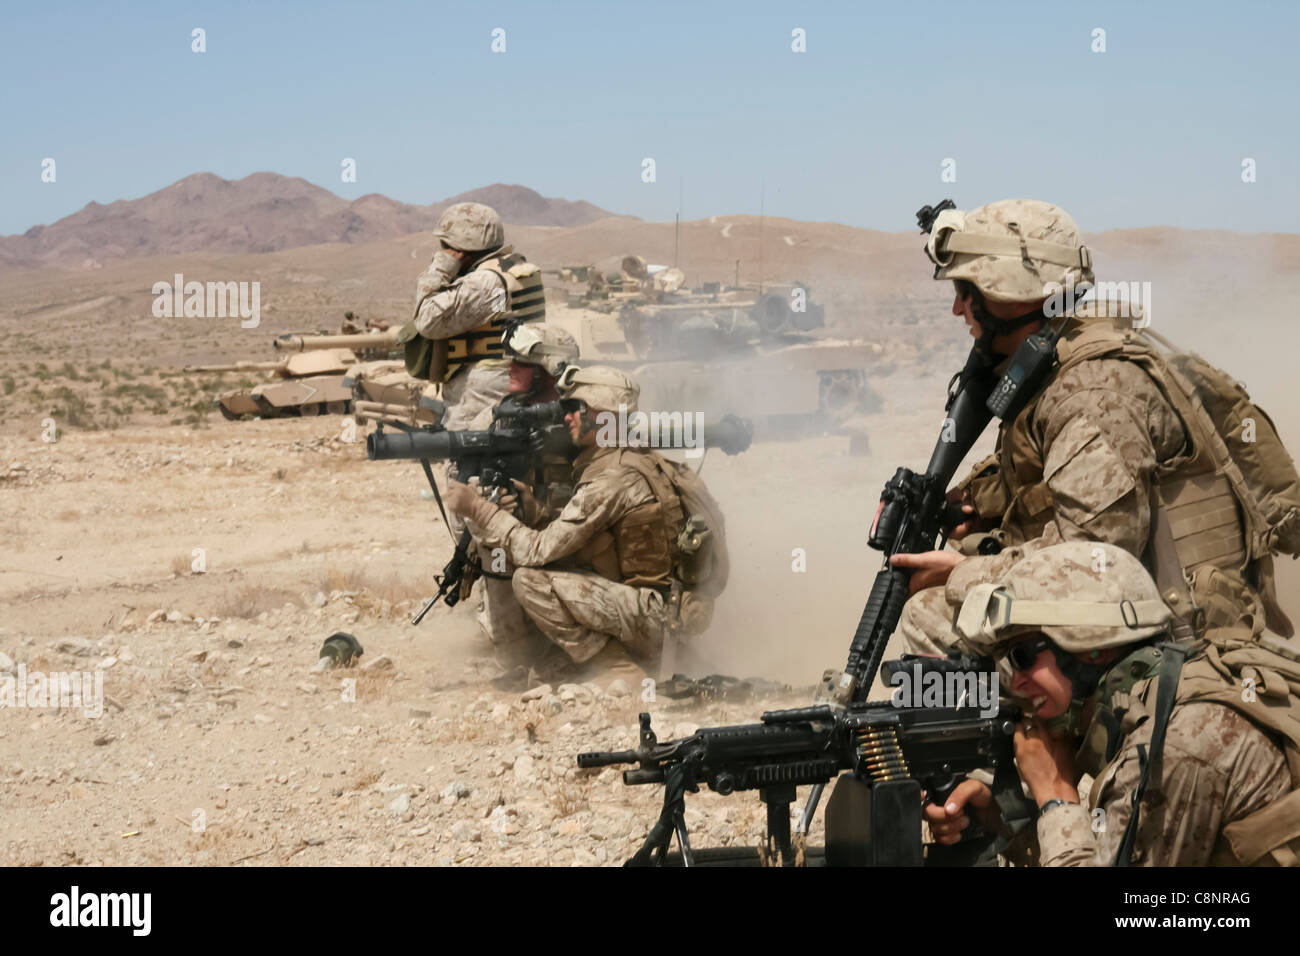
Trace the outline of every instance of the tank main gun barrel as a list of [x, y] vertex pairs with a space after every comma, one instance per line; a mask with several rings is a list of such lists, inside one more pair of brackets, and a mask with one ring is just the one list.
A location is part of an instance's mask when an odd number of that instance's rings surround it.
[[733, 309], [751, 309], [757, 304], [757, 300], [743, 300], [741, 301], [709, 301], [661, 304], [650, 302], [645, 303], [646, 310], [657, 312], [723, 311]]
[[183, 367], [182, 371], [188, 373], [209, 373], [243, 371], [271, 371], [280, 369], [285, 366], [285, 360], [259, 362], [251, 361], [240, 361], [232, 363], [207, 365], [188, 365]]
[[331, 335], [315, 335], [287, 334], [279, 336], [273, 342], [274, 349], [281, 352], [301, 352], [335, 348], [360, 349], [396, 348], [399, 329], [391, 329], [383, 332]]
[[369, 419], [385, 417], [389, 417], [405, 419], [412, 418], [415, 410], [409, 405], [361, 400], [354, 400], [353, 405], [354, 415], [359, 419]]

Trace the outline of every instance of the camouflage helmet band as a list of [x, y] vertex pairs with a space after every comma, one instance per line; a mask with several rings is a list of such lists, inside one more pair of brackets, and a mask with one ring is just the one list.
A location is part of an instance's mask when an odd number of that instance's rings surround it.
[[965, 213], [958, 210], [945, 210], [936, 217], [925, 248], [927, 255], [935, 265], [945, 266], [951, 263], [954, 254], [958, 253], [1027, 259], [1090, 270], [1092, 266], [1090, 254], [1086, 246], [1069, 246], [1032, 238], [990, 235], [982, 232], [965, 232]]
[[1029, 628], [1083, 626], [1094, 627], [1123, 627], [1134, 630], [1167, 624], [1172, 618], [1172, 611], [1160, 600], [1122, 601], [1118, 603], [1100, 603], [1064, 600], [1036, 601], [1015, 598], [1004, 589], [994, 584], [982, 584], [973, 588], [964, 601], [958, 616], [957, 627], [962, 636], [971, 639], [982, 638], [986, 641], [1005, 636], [1001, 632], [1009, 628]]

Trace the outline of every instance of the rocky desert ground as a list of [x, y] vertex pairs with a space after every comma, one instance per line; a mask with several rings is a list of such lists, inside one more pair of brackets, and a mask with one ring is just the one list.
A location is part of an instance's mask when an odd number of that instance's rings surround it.
[[[452, 548], [414, 462], [366, 462], [363, 441], [348, 442], [339, 416], [228, 423], [209, 409], [210, 396], [242, 376], [194, 378], [178, 373], [181, 363], [266, 358], [275, 332], [334, 325], [345, 308], [392, 318], [407, 307], [411, 285], [434, 245], [428, 234], [255, 253], [204, 252], [131, 258], [99, 268], [25, 268], [0, 276], [0, 672], [85, 672], [102, 681], [103, 712], [14, 706], [0, 709], [0, 863], [23, 865], [98, 864], [292, 865], [381, 864], [515, 865], [620, 864], [639, 844], [659, 809], [658, 787], [624, 788], [617, 770], [578, 771], [577, 752], [633, 746], [638, 711], [649, 710], [662, 739], [700, 726], [754, 721], [763, 709], [805, 703], [821, 670], [841, 663], [879, 559], [864, 544], [880, 486], [898, 465], [923, 466], [941, 421], [943, 388], [969, 343], [911, 236], [769, 219], [764, 236], [772, 279], [821, 278], [830, 326], [881, 344], [882, 360], [871, 381], [885, 408], [862, 421], [866, 442], [835, 434], [757, 443], [742, 456], [706, 455], [703, 475], [726, 512], [734, 575], [710, 631], [696, 646], [695, 672], [765, 677], [791, 689], [754, 699], [701, 703], [643, 699], [643, 688], [599, 681], [510, 694], [493, 688], [490, 649], [475, 620], [476, 598], [408, 624]], [[1125, 278], [1156, 277], [1163, 330], [1238, 374], [1300, 448], [1300, 415], [1290, 373], [1300, 339], [1280, 305], [1300, 254], [1296, 238], [1141, 230], [1097, 237], [1098, 257]], [[671, 248], [672, 224], [603, 219], [583, 226], [520, 226], [516, 242], [547, 268], [640, 251], [659, 262]], [[248, 332], [210, 320], [160, 320], [149, 315], [150, 284], [179, 270], [198, 278], [261, 278], [264, 325]], [[687, 801], [695, 845], [757, 845], [764, 825], [757, 797], [701, 794]], [[748, 216], [683, 225], [708, 270], [731, 266], [726, 244], [757, 242], [757, 223]], [[321, 640], [341, 629], [366, 647], [358, 669], [316, 671]], [[1287, 561], [1283, 581], [1294, 614], [1296, 575]], [[806, 571], [793, 569], [794, 549], [804, 550]]]
[[[840, 663], [874, 564], [862, 541], [873, 503], [862, 489], [864, 463], [840, 436], [757, 446], [741, 457], [705, 456], [705, 476], [729, 508], [729, 538], [740, 567], [712, 635], [699, 648], [710, 672], [768, 676], [794, 686], [789, 694], [709, 705], [643, 699], [644, 688], [600, 681], [511, 695], [487, 683], [495, 672], [471, 602], [434, 611], [418, 629], [407, 622], [451, 548], [414, 463], [367, 463], [362, 445], [341, 441], [338, 418], [67, 431], [55, 442], [6, 440], [4, 598], [0, 669], [102, 674], [103, 715], [75, 710], [6, 708], [0, 718], [0, 775], [4, 796], [4, 862], [13, 864], [122, 863], [616, 863], [633, 850], [656, 815], [657, 788], [624, 788], [616, 770], [578, 771], [576, 752], [632, 746], [638, 711], [648, 709], [661, 736], [682, 735], [698, 725], [752, 721], [762, 708], [804, 703], [822, 668]], [[689, 818], [700, 845], [757, 843], [764, 819], [756, 799], [694, 797]], [[339, 629], [357, 635], [366, 649], [359, 669], [315, 671], [321, 640]], [[794, 480], [781, 465], [796, 449], [816, 477]], [[790, 570], [795, 547], [807, 551], [808, 572]]]

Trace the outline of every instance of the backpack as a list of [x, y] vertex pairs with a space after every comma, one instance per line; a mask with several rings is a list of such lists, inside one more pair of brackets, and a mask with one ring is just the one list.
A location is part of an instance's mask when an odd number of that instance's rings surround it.
[[679, 549], [692, 557], [682, 560], [679, 572], [684, 584], [694, 591], [713, 597], [719, 595], [725, 587], [729, 576], [729, 558], [726, 544], [724, 519], [719, 506], [697, 473], [686, 464], [665, 460], [671, 482], [682, 503], [685, 520], [682, 534], [679, 538]]
[[[1202, 653], [1191, 657], [1181, 668], [1173, 703], [1213, 702], [1231, 708], [1268, 734], [1283, 752], [1292, 781], [1292, 790], [1266, 807], [1223, 827], [1222, 835], [1230, 850], [1210, 864], [1300, 866], [1300, 649], [1272, 635], [1265, 634], [1256, 641], [1211, 636]], [[1131, 701], [1157, 720], [1161, 717], [1155, 677], [1134, 686]], [[1157, 728], [1151, 738], [1151, 760], [1158, 761], [1158, 755]], [[1129, 828], [1136, 832], [1136, 812]], [[1167, 707], [1163, 717], [1166, 723], [1172, 707]]]
[[[1061, 369], [1090, 358], [1115, 357], [1136, 361], [1153, 380], [1185, 424], [1194, 450], [1172, 473], [1157, 477], [1165, 519], [1171, 524], [1177, 554], [1186, 572], [1205, 562], [1229, 567], [1233, 556], [1223, 557], [1223, 541], [1235, 516], [1223, 514], [1228, 491], [1239, 507], [1244, 532], [1239, 555], [1241, 568], [1258, 589], [1269, 628], [1289, 638], [1295, 631], [1277, 603], [1272, 559], [1275, 554], [1300, 555], [1300, 476], [1270, 417], [1254, 403], [1239, 382], [1194, 353], [1183, 352], [1152, 329], [1122, 328], [1107, 316], [1083, 308], [1075, 315], [1084, 325], [1057, 346]], [[1218, 562], [1200, 558], [1219, 552]]]
[[669, 548], [673, 564], [673, 576], [687, 590], [705, 597], [716, 597], [725, 588], [729, 575], [729, 561], [725, 538], [724, 518], [718, 504], [694, 470], [685, 464], [674, 462], [654, 453], [634, 453], [621, 456], [622, 463], [642, 475], [661, 504], [668, 506], [675, 497], [680, 503], [682, 522], [678, 529], [667, 529], [670, 537]]

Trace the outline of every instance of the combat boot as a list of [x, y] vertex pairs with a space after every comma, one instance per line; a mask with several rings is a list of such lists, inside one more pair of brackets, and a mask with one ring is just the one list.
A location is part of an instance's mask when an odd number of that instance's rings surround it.
[[629, 689], [637, 688], [648, 675], [644, 668], [636, 661], [621, 642], [611, 637], [600, 652], [584, 664], [577, 680], [581, 682], [595, 681], [601, 684], [607, 684], [617, 679], [622, 679]]
[[578, 682], [580, 671], [583, 665], [578, 665], [558, 646], [552, 645], [529, 669], [526, 683], [528, 689], [545, 684], [556, 686], [562, 683]]

